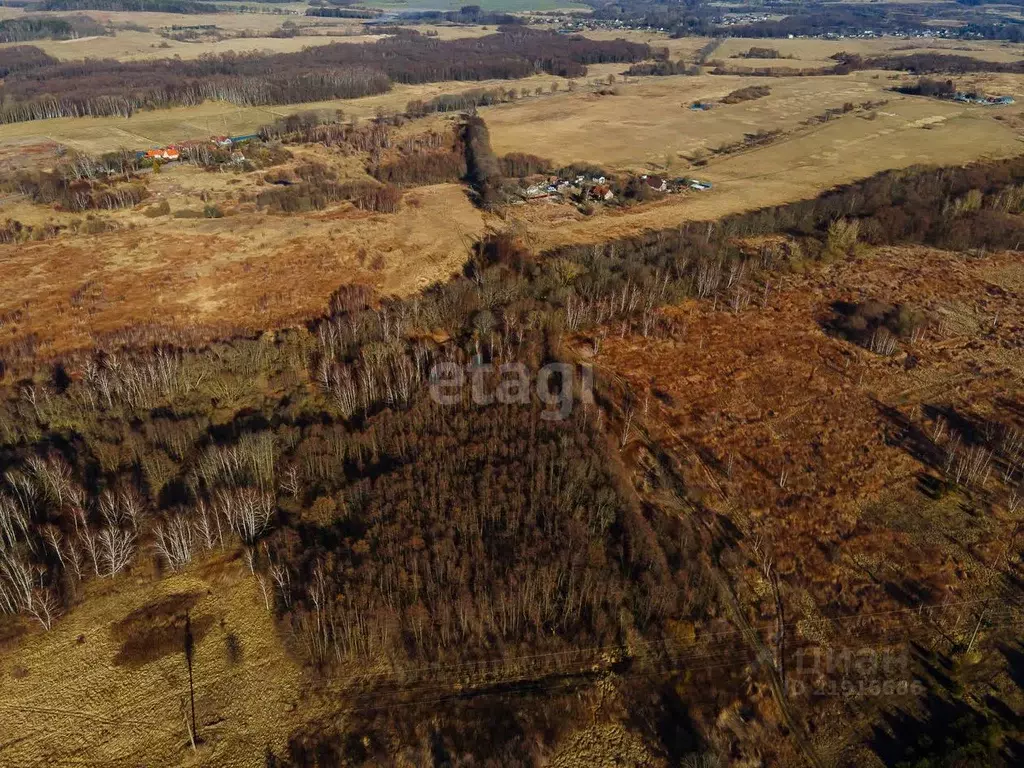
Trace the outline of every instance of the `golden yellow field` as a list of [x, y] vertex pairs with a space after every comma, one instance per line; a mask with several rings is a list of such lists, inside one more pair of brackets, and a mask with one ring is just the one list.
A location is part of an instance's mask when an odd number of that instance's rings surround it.
[[[260, 107], [241, 107], [222, 102], [209, 102], [197, 107], [184, 107], [140, 112], [132, 117], [65, 118], [0, 125], [0, 146], [37, 141], [54, 141], [87, 153], [100, 153], [124, 148], [139, 149], [192, 139], [202, 139], [221, 134], [233, 135], [251, 133], [283, 116], [307, 110], [342, 110], [346, 116], [371, 119], [379, 110], [388, 113], [403, 112], [411, 99], [429, 99], [442, 94], [463, 92], [471, 89], [510, 88], [533, 90], [540, 88], [546, 92], [552, 83], [557, 83], [564, 92], [569, 80], [545, 75], [537, 75], [516, 80], [452, 81], [414, 85], [395, 85], [389, 93], [364, 98]], [[591, 66], [593, 78], [624, 69], [619, 63]]]
[[711, 38], [697, 37], [671, 38], [664, 34], [637, 30], [592, 30], [583, 33], [585, 37], [596, 40], [607, 40], [624, 39], [631, 42], [647, 44], [658, 49], [667, 49], [671, 59], [676, 60], [682, 59], [688, 61], [692, 59], [698, 50], [705, 46]]
[[57, 58], [70, 60], [90, 57], [115, 58], [124, 61], [178, 57], [188, 59], [210, 54], [263, 52], [270, 53], [284, 53], [298, 51], [304, 48], [339, 42], [365, 43], [377, 40], [382, 36], [361, 34], [361, 28], [350, 27], [289, 38], [256, 37], [232, 38], [207, 42], [184, 42], [166, 39], [153, 32], [121, 31], [115, 36], [92, 37], [61, 41], [37, 41], [32, 44]]
[[[162, 13], [86, 11], [80, 12], [105, 25], [145, 27], [148, 31], [120, 28], [112, 35], [86, 37], [70, 40], [39, 40], [28, 43], [59, 59], [110, 58], [126, 61], [176, 57], [188, 59], [210, 54], [259, 52], [284, 53], [337, 42], [366, 43], [380, 39], [382, 35], [366, 34], [362, 20], [303, 16], [306, 6], [301, 4], [282, 4], [274, 7], [288, 13], [231, 13], [186, 15]], [[159, 31], [181, 26], [216, 26], [224, 40], [180, 41], [162, 36]], [[481, 36], [495, 31], [482, 26], [451, 26], [419, 25], [414, 28], [423, 33], [436, 33], [439, 40]], [[286, 22], [296, 25], [301, 33], [294, 37], [269, 37]], [[0, 7], [0, 19], [14, 19], [27, 15], [22, 9]], [[32, 12], [33, 16], [60, 16], [56, 12], [48, 14]], [[25, 43], [0, 43], [1, 49]]]
[[[1024, 58], [1024, 45], [1005, 42], [907, 39], [891, 38], [830, 40], [812, 39], [753, 39], [729, 38], [718, 47], [711, 58], [725, 60], [729, 65], [742, 66], [798, 66], [802, 67], [821, 66], [832, 63], [830, 57], [842, 51], [867, 57], [889, 54], [904, 55], [927, 53], [973, 57], [995, 62], [1014, 62]], [[783, 56], [792, 56], [792, 59], [730, 59], [754, 47], [776, 49]]]
[[[154, 30], [163, 27], [184, 26], [215, 25], [234, 32], [249, 30], [269, 32], [280, 27], [285, 20], [308, 22], [343, 22], [352, 20], [307, 18], [301, 15], [305, 7], [297, 4], [281, 4], [278, 9], [289, 13], [245, 13], [183, 14], [143, 12], [76, 11], [102, 23], [131, 24], [150, 28]], [[4, 7], [0, 9], [0, 18], [16, 18], [26, 15], [35, 15], [59, 17], [69, 12], [27, 12], [21, 9]]]
[[[188, 765], [261, 766], [266, 746], [279, 746], [306, 717], [312, 705], [304, 695], [301, 670], [285, 650], [255, 579], [237, 562], [212, 562], [187, 574], [157, 580], [132, 576], [89, 584], [87, 600], [47, 633], [33, 630], [9, 642], [5, 653], [0, 651], [0, 721], [0, 761], [4, 766], [105, 765]], [[188, 676], [180, 646], [139, 668], [124, 660], [123, 644], [115, 629], [133, 610], [178, 597], [193, 600], [192, 618], [198, 629], [194, 667], [198, 731], [203, 742], [194, 754], [189, 745], [185, 717], [188, 698]], [[228, 637], [235, 639], [241, 652], [229, 654]]]

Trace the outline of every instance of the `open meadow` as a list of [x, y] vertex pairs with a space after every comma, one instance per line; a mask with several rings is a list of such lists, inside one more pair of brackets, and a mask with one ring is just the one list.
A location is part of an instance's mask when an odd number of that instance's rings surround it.
[[[57, 59], [112, 58], [122, 62], [177, 57], [189, 59], [226, 53], [286, 53], [335, 42], [370, 43], [383, 38], [364, 27], [362, 19], [304, 16], [306, 5], [282, 3], [263, 7], [263, 13], [176, 14], [152, 12], [84, 11], [79, 13], [107, 27], [111, 34], [59, 40], [34, 40], [31, 44]], [[479, 25], [442, 26], [423, 24], [411, 28], [445, 39], [480, 36], [494, 31]], [[27, 17], [61, 18], [58, 12], [27, 13], [21, 9], [0, 7], [0, 20], [15, 20]], [[189, 29], [202, 30], [193, 40], [184, 36]], [[25, 43], [0, 43], [0, 49], [21, 45]]]
[[[999, 40], [878, 37], [806, 39], [772, 27], [772, 38], [669, 36], [715, 29], [687, 5], [634, 2], [598, 8], [584, 37], [557, 32], [580, 20], [555, 14], [495, 30], [491, 12], [566, 8], [559, 0], [495, 0], [405, 33], [343, 18], [306, 17], [300, 2], [261, 6], [261, 13], [86, 13], [117, 34], [0, 46], [0, 699], [0, 766], [506, 766], [698, 768], [1007, 768], [1024, 764], [1024, 598], [1024, 45]], [[808, 7], [809, 25], [848, 13], [877, 19], [890, 4], [865, 2], [862, 9]], [[981, 12], [940, 2], [949, 15]]]
[[[564, 108], [547, 110], [543, 100], [485, 110], [495, 146], [500, 151], [532, 151], [564, 163], [586, 159], [611, 168], [628, 167], [664, 174], [688, 174], [713, 182], [713, 189], [606, 215], [587, 217], [573, 212], [566, 221], [564, 211], [540, 204], [530, 206], [521, 215], [535, 226], [540, 243], [547, 246], [576, 242], [593, 242], [674, 225], [684, 220], [707, 219], [812, 196], [826, 189], [888, 169], [923, 164], [964, 163], [979, 159], [1011, 156], [1021, 153], [1021, 108], [1016, 106], [1001, 110], [890, 93], [890, 74], [861, 73], [839, 78], [770, 78], [771, 96], [735, 105], [718, 105], [705, 113], [687, 108], [694, 99], [711, 101], [761, 79], [724, 76], [655, 78], [620, 87], [620, 96], [566, 95]], [[743, 141], [745, 134], [775, 129], [781, 133], [774, 141], [717, 156], [713, 150]], [[808, 125], [808, 119], [847, 103], [886, 102]], [[987, 76], [971, 80], [993, 88], [1014, 89], [1024, 82], [1016, 76]], [[556, 228], [542, 223], [548, 215], [563, 219]], [[531, 137], [528, 126], [541, 127]]]

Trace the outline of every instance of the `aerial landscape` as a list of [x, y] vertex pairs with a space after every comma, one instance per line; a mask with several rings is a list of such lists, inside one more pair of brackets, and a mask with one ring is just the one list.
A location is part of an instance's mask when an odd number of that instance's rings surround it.
[[4, 0], [0, 8], [0, 766], [430, 766], [944, 768], [1024, 766], [1024, 10], [1020, 0], [482, 0], [478, 6], [450, 0]]

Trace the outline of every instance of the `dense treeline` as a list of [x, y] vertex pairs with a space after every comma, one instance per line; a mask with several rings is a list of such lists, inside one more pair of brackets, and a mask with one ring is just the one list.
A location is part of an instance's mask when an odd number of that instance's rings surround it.
[[634, 64], [623, 73], [628, 76], [659, 76], [682, 75], [696, 75], [700, 72], [699, 67], [687, 63], [681, 60], [673, 62], [667, 58], [659, 61]]
[[721, 62], [714, 62], [715, 66], [711, 73], [715, 75], [739, 75], [761, 77], [794, 77], [821, 76], [837, 74], [841, 73], [841, 66], [805, 68], [779, 67], [755, 67], [727, 66]]
[[421, 185], [459, 182], [466, 177], [467, 170], [465, 154], [461, 149], [443, 149], [434, 151], [416, 153], [373, 165], [368, 169], [371, 175], [383, 182], [404, 185]]
[[291, 568], [292, 593], [282, 595], [285, 619], [316, 662], [357, 663], [384, 658], [392, 660], [503, 655], [517, 649], [562, 649], [567, 638], [580, 647], [614, 643], [633, 629], [643, 632], [677, 612], [683, 595], [674, 587], [665, 551], [641, 513], [621, 496], [601, 444], [605, 439], [580, 412], [564, 422], [545, 421], [536, 407], [461, 408], [448, 413], [429, 402], [412, 406], [399, 418], [375, 420], [376, 447], [352, 445], [351, 456], [340, 455], [327, 445], [305, 440], [296, 459], [318, 469], [312, 488], [321, 514], [272, 540], [268, 559]]
[[185, 14], [200, 14], [217, 13], [222, 10], [215, 4], [196, 0], [42, 0], [32, 8], [45, 11], [92, 10], [118, 12], [151, 12]]
[[956, 88], [951, 80], [943, 81], [925, 77], [920, 79], [912, 85], [902, 86], [897, 89], [900, 93], [911, 95], [917, 95], [941, 98], [951, 98], [956, 92]]
[[358, 208], [365, 210], [384, 213], [395, 213], [400, 207], [401, 191], [390, 185], [381, 185], [368, 182], [339, 182], [328, 179], [319, 178], [279, 187], [273, 187], [243, 198], [243, 202], [251, 200], [259, 206], [275, 213], [296, 213], [314, 210], [321, 210], [333, 204], [344, 201], [350, 202]]
[[148, 195], [145, 185], [140, 182], [121, 184], [113, 184], [84, 180], [69, 182], [44, 173], [37, 177], [24, 176], [19, 179], [18, 187], [35, 202], [41, 203], [56, 204], [60, 209], [76, 212], [92, 209], [113, 210], [133, 207], [143, 201]]
[[489, 132], [484, 120], [474, 115], [466, 118], [462, 127], [462, 139], [466, 153], [467, 179], [477, 194], [480, 205], [485, 208], [490, 208], [505, 202], [501, 164], [490, 145]]
[[785, 58], [777, 49], [764, 47], [755, 47], [750, 48], [745, 52], [734, 54], [731, 58], [777, 59]]
[[673, 37], [697, 36], [709, 36], [715, 31], [715, 12], [701, 0], [683, 0], [683, 2], [668, 2], [664, 0], [617, 0], [608, 4], [602, 0], [587, 0], [587, 4], [593, 8], [592, 17], [600, 20], [620, 22], [626, 26], [668, 30]]
[[6, 100], [0, 108], [0, 122], [16, 122], [44, 118], [113, 115], [129, 117], [138, 110], [176, 106], [194, 106], [208, 100], [223, 100], [242, 105], [268, 104], [334, 98], [351, 98], [388, 91], [390, 83], [386, 74], [362, 67], [316, 70], [310, 65], [291, 70], [274, 68], [267, 60], [275, 57], [226, 54], [220, 57], [194, 61], [175, 60], [125, 63], [109, 61], [64, 62], [36, 71], [33, 77], [19, 75], [6, 80], [0, 91]]
[[890, 55], [866, 58], [856, 54], [849, 54], [844, 52], [832, 56], [839, 62], [838, 73], [855, 70], [879, 69], [883, 70], [902, 71], [918, 74], [928, 74], [939, 73], [962, 74], [980, 72], [1011, 73], [1018, 74], [1024, 72], [1024, 62], [1013, 62], [1009, 63], [990, 61], [973, 57], [944, 54], [923, 53], [900, 55]]
[[0, 43], [10, 43], [46, 39], [63, 40], [74, 39], [79, 37], [108, 34], [108, 29], [86, 16], [72, 16], [61, 18], [35, 17], [4, 19], [0, 21]]
[[148, 194], [145, 185], [131, 176], [134, 167], [126, 167], [122, 177], [111, 177], [104, 173], [85, 174], [72, 172], [71, 168], [66, 165], [51, 171], [18, 171], [12, 176], [0, 177], [0, 188], [23, 194], [36, 203], [50, 205], [66, 211], [79, 212], [92, 209], [111, 210], [133, 207], [145, 199]]
[[[631, 499], [627, 481], [593, 407], [581, 405], [564, 421], [545, 418], [542, 402], [528, 394], [524, 404], [479, 406], [468, 401], [442, 406], [425, 396], [426, 367], [437, 354], [461, 363], [469, 358], [458, 347], [410, 342], [417, 324], [439, 319], [438, 310], [467, 325], [457, 336], [470, 340], [475, 326], [494, 333], [480, 344], [489, 362], [550, 360], [542, 329], [514, 325], [512, 319], [528, 308], [510, 309], [500, 325], [483, 322], [487, 297], [471, 295], [466, 282], [444, 294], [458, 302], [447, 310], [433, 297], [422, 316], [413, 304], [393, 303], [370, 309], [356, 291], [341, 292], [312, 345], [289, 333], [270, 340], [240, 340], [198, 353], [157, 352], [139, 357], [97, 356], [86, 363], [84, 378], [0, 404], [0, 471], [0, 613], [23, 612], [47, 628], [79, 597], [82, 583], [128, 572], [146, 551], [165, 570], [179, 570], [207, 552], [237, 547], [302, 658], [326, 670], [373, 664], [412, 673], [423, 660], [493, 658], [625, 642], [639, 635], [657, 638], [664, 621], [676, 616], [703, 617], [714, 588], [701, 571], [698, 538], [680, 519], [654, 516]], [[209, 411], [210, 386], [229, 398], [238, 415], [225, 424]], [[488, 285], [506, 272], [497, 264], [477, 280]], [[289, 403], [263, 400], [267, 387], [279, 388]], [[608, 663], [594, 653], [579, 661]]]
[[381, 15], [380, 11], [365, 9], [335, 8], [315, 7], [317, 8], [307, 8], [305, 12], [305, 16], [315, 17], [365, 19], [375, 18]]
[[[603, 250], [641, 254], [663, 270], [669, 268], [673, 253], [720, 253], [719, 258], [738, 257], [738, 252], [729, 243], [733, 238], [783, 232], [801, 240], [807, 256], [827, 254], [836, 234], [835, 222], [856, 223], [856, 238], [872, 245], [905, 242], [919, 243], [957, 250], [1015, 249], [1024, 239], [1024, 224], [1018, 216], [1024, 209], [1024, 157], [995, 162], [979, 163], [963, 167], [914, 169], [884, 172], [866, 180], [830, 191], [817, 198], [730, 217], [719, 222], [709, 246], [707, 224], [696, 223], [675, 229], [651, 233], [604, 247], [584, 246], [566, 246], [548, 254], [547, 258], [596, 259]], [[692, 275], [695, 287], [700, 281]]]
[[521, 178], [538, 174], [550, 174], [554, 167], [549, 159], [526, 153], [514, 152], [502, 156], [499, 161], [502, 174], [508, 178]]
[[32, 71], [58, 64], [59, 60], [48, 55], [38, 47], [30, 46], [13, 46], [6, 48], [0, 48], [0, 78], [5, 78], [13, 74]]
[[262, 126], [258, 132], [263, 141], [278, 141], [284, 144], [301, 144], [318, 143], [338, 150], [346, 154], [365, 152], [373, 154], [391, 147], [393, 143], [390, 120], [378, 119], [369, 122], [345, 121], [340, 111], [330, 114], [313, 111], [307, 111], [286, 116], [269, 125]]
[[509, 28], [481, 38], [438, 41], [414, 33], [383, 39], [374, 44], [338, 43], [298, 52], [271, 55], [230, 53], [187, 61], [178, 59], [131, 62], [96, 60], [51, 63], [30, 71], [11, 70], [0, 89], [0, 123], [44, 118], [112, 114], [129, 116], [138, 109], [196, 104], [212, 98], [238, 104], [255, 105], [358, 97], [388, 91], [392, 82], [413, 83], [452, 80], [506, 79], [523, 77], [541, 71], [560, 76], [581, 76], [589, 63], [639, 60], [649, 55], [648, 47], [623, 41], [599, 42], [521, 28]]
[[458, 11], [412, 11], [403, 13], [400, 19], [404, 22], [435, 24], [445, 23], [500, 26], [520, 24], [524, 23], [519, 17], [506, 13], [483, 11], [479, 6], [468, 5], [463, 7]]
[[734, 104], [766, 97], [770, 95], [771, 91], [767, 86], [749, 86], [735, 90], [731, 92], [721, 99], [722, 104]]
[[409, 101], [406, 106], [406, 114], [410, 117], [420, 117], [437, 112], [447, 112], [462, 111], [480, 106], [488, 106], [516, 100], [519, 92], [515, 89], [507, 89], [494, 88], [490, 89], [476, 89], [454, 94], [443, 94], [426, 101], [418, 99]]
[[459, 182], [467, 176], [466, 148], [460, 132], [445, 134], [431, 132], [407, 138], [398, 148], [398, 157], [372, 161], [366, 171], [382, 182], [403, 185], [417, 185]]

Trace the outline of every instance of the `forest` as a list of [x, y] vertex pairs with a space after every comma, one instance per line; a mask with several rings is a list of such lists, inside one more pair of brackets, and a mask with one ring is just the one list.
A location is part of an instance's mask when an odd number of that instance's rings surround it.
[[[635, 396], [597, 374], [592, 401], [564, 375], [513, 403], [474, 403], [467, 392], [449, 406], [428, 396], [435, 362], [471, 366], [493, 391], [503, 384], [502, 364], [575, 363], [568, 339], [614, 325], [646, 335], [662, 323], [657, 308], [687, 297], [726, 304], [777, 273], [799, 268], [786, 249], [743, 250], [736, 238], [783, 233], [797, 242], [802, 259], [817, 261], [848, 256], [858, 244], [915, 243], [976, 251], [1012, 247], [1024, 237], [1024, 159], [884, 173], [809, 200], [596, 245], [575, 245], [536, 255], [510, 231], [495, 231], [474, 245], [461, 275], [407, 299], [380, 299], [366, 286], [339, 287], [322, 316], [302, 328], [208, 343], [140, 345], [128, 333], [88, 352], [43, 362], [23, 348], [0, 348], [0, 372], [10, 384], [0, 391], [0, 624], [16, 614], [48, 630], [81, 600], [85, 583], [128, 573], [178, 571], [214, 552], [231, 552], [257, 585], [291, 651], [326, 681], [349, 681], [372, 663], [408, 680], [451, 686], [457, 681], [424, 664], [482, 664], [499, 679], [511, 668], [531, 679], [587, 674], [636, 661], [602, 656], [586, 649], [641, 646], [646, 670], [672, 669], [674, 645], [666, 639], [674, 620], [709, 621], [722, 612], [710, 565], [720, 543], [691, 518], [665, 515], [639, 498], [624, 447]], [[284, 139], [320, 135], [343, 145], [375, 148], [414, 165], [416, 156], [459, 155], [482, 204], [498, 208], [507, 177], [543, 167], [540, 158], [494, 156], [484, 121], [471, 115], [456, 136], [417, 137], [415, 144], [394, 147], [383, 124], [351, 125], [306, 114], [267, 128]], [[857, 343], [871, 343], [857, 317], [901, 333], [905, 314], [900, 307], [860, 307], [836, 329]], [[335, 749], [335, 734], [297, 734], [289, 755], [295, 765], [316, 765], [316, 755]], [[301, 171], [300, 198], [329, 194], [339, 182], [311, 163]], [[360, 680], [353, 690], [359, 701], [398, 701], [384, 683]], [[262, 207], [287, 211], [294, 185], [260, 191]], [[489, 729], [469, 718], [466, 733], [444, 735], [469, 750]], [[377, 735], [406, 726], [369, 720], [364, 748], [372, 761]], [[404, 178], [396, 170], [374, 192], [386, 207]], [[636, 711], [655, 706], [647, 681], [638, 678]], [[574, 404], [566, 419], [552, 419], [550, 395]], [[521, 717], [541, 717], [551, 699], [529, 703]], [[653, 729], [669, 751], [687, 740]], [[652, 468], [643, 482], [662, 482]]]
[[491, 25], [496, 26], [522, 24], [523, 22], [519, 17], [505, 13], [483, 11], [478, 5], [465, 5], [458, 11], [410, 11], [402, 14], [401, 19], [406, 22], [435, 24], [442, 23]]
[[706, 36], [714, 33], [716, 13], [702, 0], [685, 0], [679, 3], [654, 0], [619, 0], [615, 2], [607, 3], [602, 0], [587, 0], [586, 4], [592, 8], [592, 17], [596, 19], [621, 22], [628, 26], [666, 29], [674, 37], [697, 36]]
[[305, 10], [305, 15], [313, 17], [362, 19], [374, 18], [381, 15], [380, 11], [368, 9], [344, 8], [310, 7]]
[[6, 78], [12, 74], [23, 73], [58, 64], [59, 60], [48, 55], [38, 47], [21, 45], [16, 45], [5, 48], [0, 48], [0, 77]]
[[152, 12], [186, 14], [200, 14], [217, 13], [221, 11], [214, 3], [202, 2], [198, 0], [43, 0], [37, 3], [31, 3], [27, 6], [30, 10], [53, 11], [69, 11], [92, 10], [115, 12]]
[[539, 72], [568, 77], [585, 75], [587, 63], [634, 62], [649, 56], [649, 47], [620, 40], [603, 42], [510, 26], [482, 38], [439, 41], [411, 32], [369, 44], [337, 43], [297, 52], [270, 55], [229, 53], [192, 60], [177, 59], [127, 62], [104, 60], [61, 62], [42, 60], [34, 49], [21, 47], [0, 51], [0, 69], [8, 72], [0, 89], [0, 123], [48, 118], [106, 115], [128, 116], [141, 109], [198, 104], [211, 98], [243, 105], [262, 105], [357, 97], [385, 92], [395, 83], [521, 78]]
[[38, 17], [16, 18], [0, 20], [0, 42], [13, 43], [44, 39], [65, 40], [81, 37], [108, 34], [108, 29], [86, 16], [82, 15], [58, 18]]
[[914, 74], [928, 74], [939, 73], [962, 74], [981, 72], [1008, 73], [1024, 73], [1024, 62], [1004, 63], [957, 55], [925, 53], [868, 57], [842, 52], [831, 57], [839, 62], [836, 71], [840, 74], [854, 70], [876, 69], [895, 71], [904, 71]]
[[674, 62], [666, 58], [653, 62], [645, 62], [634, 64], [625, 71], [625, 76], [660, 76], [683, 75], [699, 75], [699, 67], [689, 64], [682, 60]]

